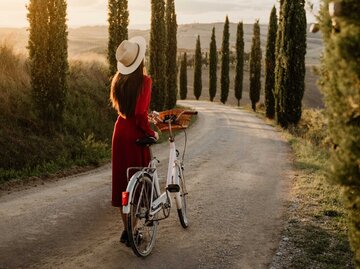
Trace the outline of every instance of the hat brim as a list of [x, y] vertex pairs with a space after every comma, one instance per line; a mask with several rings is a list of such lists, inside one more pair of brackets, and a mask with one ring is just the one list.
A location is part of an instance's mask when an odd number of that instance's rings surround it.
[[146, 41], [143, 37], [139, 36], [137, 36], [130, 39], [129, 40], [130, 42], [137, 43], [139, 46], [139, 53], [137, 57], [137, 58], [132, 65], [128, 66], [123, 65], [121, 62], [117, 61], [117, 68], [120, 73], [124, 75], [127, 75], [133, 73], [139, 66], [144, 59], [145, 58], [146, 48]]

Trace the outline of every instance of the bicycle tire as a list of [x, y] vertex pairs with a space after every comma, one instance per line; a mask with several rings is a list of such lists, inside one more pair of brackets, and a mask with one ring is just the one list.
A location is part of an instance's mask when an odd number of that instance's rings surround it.
[[186, 191], [185, 182], [183, 175], [180, 170], [182, 168], [178, 167], [179, 171], [178, 170], [179, 178], [180, 194], [181, 204], [181, 208], [179, 209], [177, 209], [179, 219], [182, 227], [185, 229], [189, 226], [189, 224], [187, 216], [187, 201], [186, 197], [187, 195]]
[[[134, 254], [140, 257], [144, 257], [148, 256], [151, 252], [154, 246], [156, 238], [157, 230], [157, 221], [149, 220], [149, 214], [151, 206], [151, 200], [150, 198], [151, 194], [152, 180], [150, 176], [145, 174], [140, 178], [139, 178], [134, 186], [133, 193], [130, 203], [130, 212], [128, 215], [128, 229], [129, 241]], [[154, 199], [158, 195], [154, 193]]]

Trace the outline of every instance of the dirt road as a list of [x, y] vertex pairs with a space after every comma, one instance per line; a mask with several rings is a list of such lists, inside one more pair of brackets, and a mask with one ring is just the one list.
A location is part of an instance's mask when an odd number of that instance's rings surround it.
[[[285, 205], [288, 175], [291, 169], [288, 146], [275, 130], [253, 115], [238, 109], [205, 102], [194, 102], [189, 101], [181, 103], [196, 108], [199, 112], [198, 120], [188, 132], [189, 141], [185, 164], [188, 190], [190, 194], [188, 198], [190, 227], [185, 231], [181, 228], [174, 208], [169, 219], [160, 223], [157, 240], [153, 253], [144, 260], [134, 256], [130, 249], [118, 242], [122, 227], [117, 210], [110, 206], [111, 182], [111, 174], [109, 165], [87, 173], [0, 197], [0, 268], [161, 268], [267, 268], [271, 260], [280, 239]], [[154, 156], [160, 156], [162, 175], [166, 166], [167, 144], [153, 147]], [[184, 141], [183, 136], [178, 136], [177, 145], [181, 149]]]

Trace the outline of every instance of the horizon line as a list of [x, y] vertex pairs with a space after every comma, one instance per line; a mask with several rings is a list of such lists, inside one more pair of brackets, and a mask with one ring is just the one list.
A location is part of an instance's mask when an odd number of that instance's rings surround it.
[[[108, 27], [108, 25], [106, 24], [90, 24], [86, 25], [68, 25], [68, 29], [78, 29], [86, 27]], [[144, 30], [142, 31], [150, 30], [150, 24], [137, 24], [133, 25], [129, 25], [128, 28], [130, 30]], [[218, 21], [214, 22], [198, 22], [188, 23], [178, 24], [178, 26], [192, 25], [201, 24], [222, 24], [226, 23], [221, 21]], [[0, 28], [17, 29], [24, 29], [24, 28], [28, 29], [29, 26], [14, 26], [0, 25]], [[251, 23], [243, 22], [244, 25], [253, 25], [253, 23]], [[242, 21], [236, 22], [231, 22], [230, 20], [230, 24], [237, 24]], [[260, 23], [260, 25], [269, 25], [269, 23]], [[314, 23], [312, 22], [307, 22], [308, 25]]]

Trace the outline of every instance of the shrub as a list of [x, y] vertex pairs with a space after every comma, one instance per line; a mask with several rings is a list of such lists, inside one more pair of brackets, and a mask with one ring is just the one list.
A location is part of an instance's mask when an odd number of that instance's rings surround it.
[[[79, 61], [70, 63], [69, 87], [64, 114], [63, 130], [50, 136], [44, 134], [34, 115], [31, 99], [30, 78], [28, 65], [23, 56], [14, 54], [10, 45], [0, 44], [0, 157], [0, 181], [8, 180], [12, 178], [43, 174], [56, 170], [68, 167], [75, 164], [95, 164], [105, 156], [104, 145], [107, 145], [107, 156], [110, 157], [109, 151], [113, 126], [116, 116], [108, 103], [108, 88], [107, 67], [97, 62], [84, 63]], [[93, 157], [89, 157], [89, 151]], [[1, 69], [6, 66], [6, 70]]]
[[329, 137], [328, 128], [328, 123], [323, 110], [307, 109], [303, 111], [302, 117], [300, 121], [297, 125], [291, 125], [288, 130], [295, 136], [301, 137], [310, 142], [314, 145], [329, 148], [329, 142], [328, 135]]

